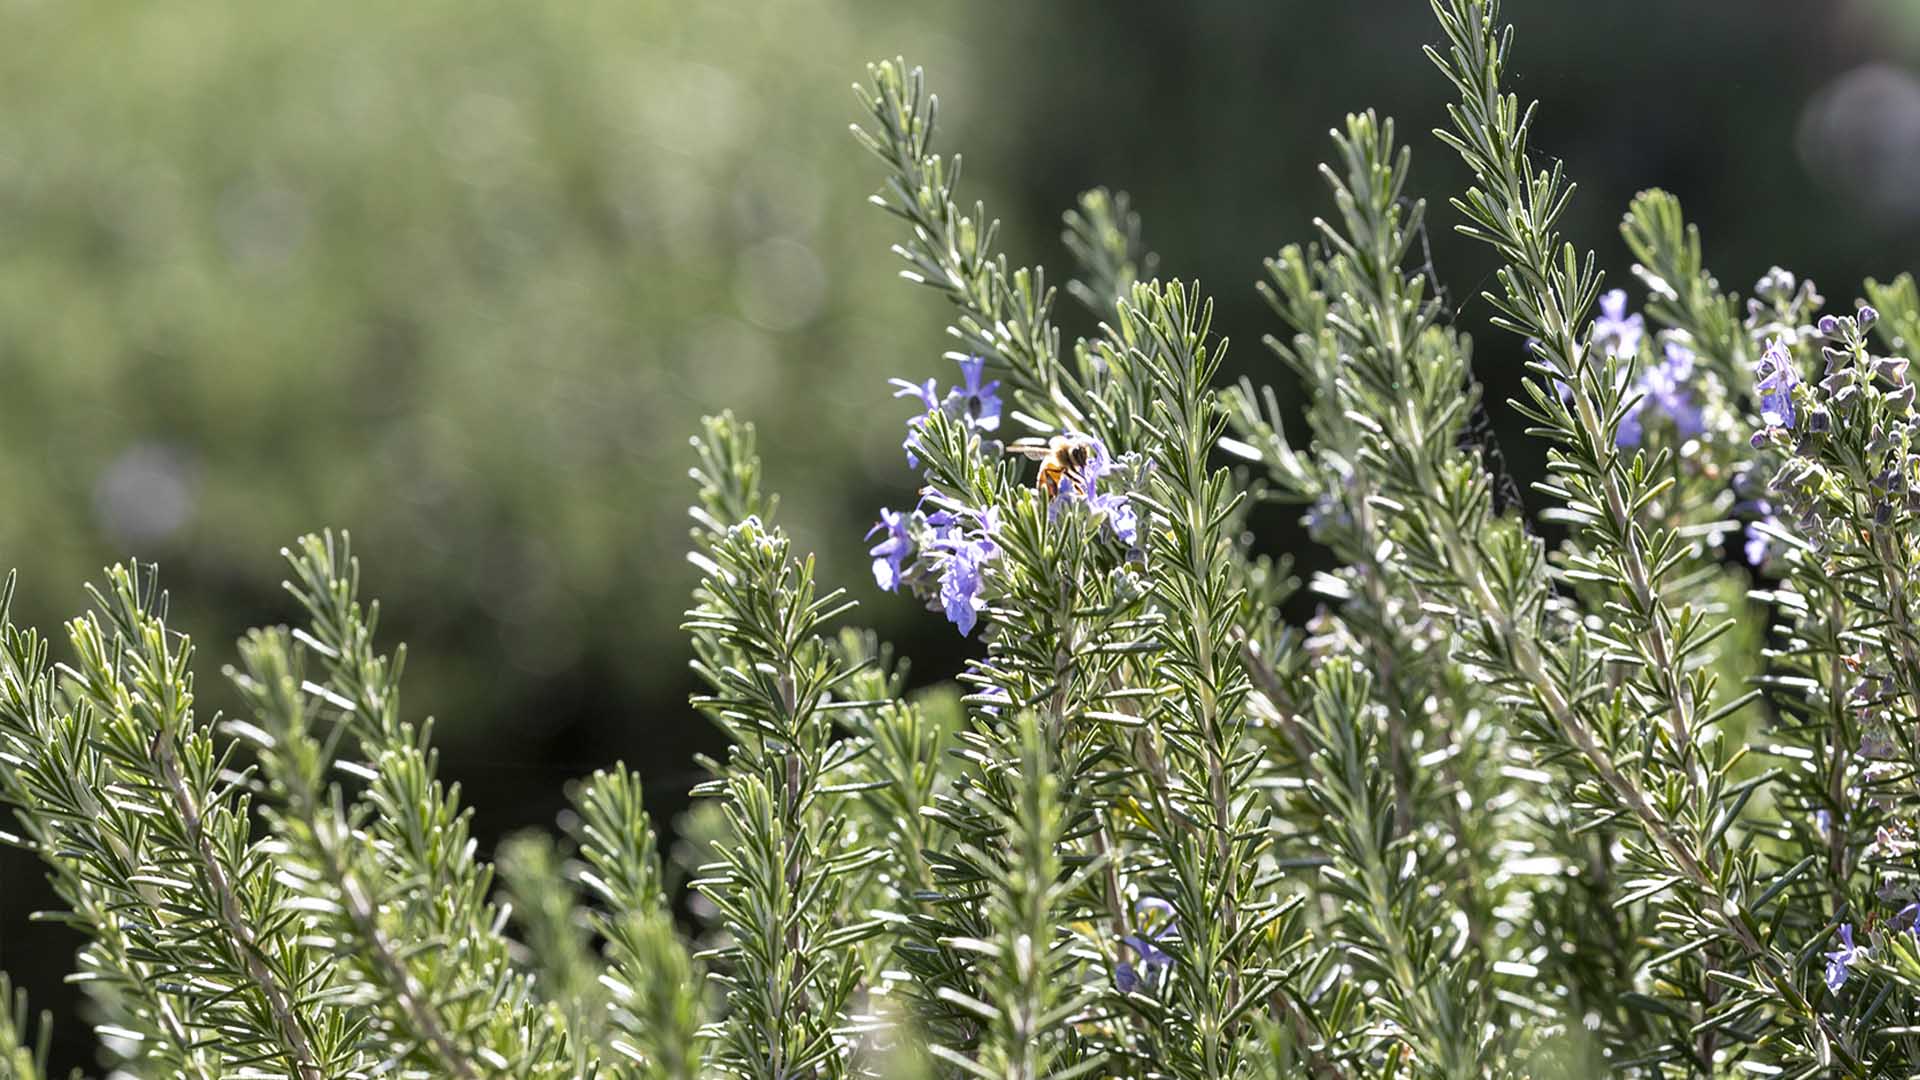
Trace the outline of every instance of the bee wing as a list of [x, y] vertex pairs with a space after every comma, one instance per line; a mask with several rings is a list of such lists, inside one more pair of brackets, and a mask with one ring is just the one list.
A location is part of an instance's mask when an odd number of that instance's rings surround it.
[[1047, 442], [1034, 438], [1022, 438], [1006, 445], [1005, 452], [1012, 454], [1019, 454], [1031, 460], [1044, 460], [1050, 452], [1051, 448]]

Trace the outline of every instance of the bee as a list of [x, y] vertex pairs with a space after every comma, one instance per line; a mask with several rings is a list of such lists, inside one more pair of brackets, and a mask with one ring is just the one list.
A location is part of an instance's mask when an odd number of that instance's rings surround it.
[[1008, 446], [1008, 453], [1017, 453], [1041, 463], [1036, 477], [1035, 488], [1050, 500], [1056, 497], [1064, 481], [1083, 486], [1089, 478], [1087, 471], [1092, 464], [1094, 440], [1086, 435], [1070, 434], [1056, 436], [1043, 446], [1037, 439], [1022, 439]]

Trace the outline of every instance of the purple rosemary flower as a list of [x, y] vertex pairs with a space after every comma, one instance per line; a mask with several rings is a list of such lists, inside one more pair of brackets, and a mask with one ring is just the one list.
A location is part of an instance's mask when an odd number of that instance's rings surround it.
[[1637, 313], [1630, 315], [1626, 313], [1627, 295], [1624, 290], [1614, 289], [1603, 295], [1599, 300], [1600, 316], [1594, 320], [1591, 334], [1593, 343], [1609, 355], [1617, 357], [1629, 357], [1637, 353], [1645, 331], [1644, 317]]
[[999, 508], [995, 506], [989, 506], [983, 511], [971, 511], [970, 514], [977, 524], [983, 537], [990, 540], [997, 537], [1001, 527], [1001, 517]]
[[1891, 735], [1884, 731], [1870, 730], [1862, 733], [1857, 751], [1860, 757], [1876, 761], [1890, 761], [1895, 759], [1898, 753], [1898, 749]]
[[1153, 897], [1144, 897], [1135, 904], [1135, 916], [1147, 916], [1138, 920], [1143, 933], [1123, 935], [1122, 942], [1139, 957], [1144, 972], [1135, 968], [1132, 962], [1123, 960], [1115, 967], [1115, 983], [1122, 993], [1131, 993], [1141, 983], [1143, 974], [1147, 986], [1154, 986], [1171, 963], [1171, 956], [1158, 945], [1175, 928], [1174, 910], [1167, 901]]
[[1639, 446], [1643, 437], [1643, 411], [1650, 406], [1671, 419], [1677, 433], [1684, 441], [1703, 433], [1706, 427], [1703, 409], [1694, 403], [1692, 391], [1688, 384], [1692, 377], [1695, 357], [1685, 346], [1670, 341], [1665, 344], [1662, 361], [1644, 370], [1638, 381], [1638, 389], [1643, 395], [1622, 419], [1616, 437], [1617, 445], [1624, 447]]
[[924, 407], [925, 411], [907, 421], [907, 435], [903, 443], [909, 468], [918, 469], [919, 463], [915, 450], [920, 432], [924, 426], [927, 416], [940, 407], [936, 380], [929, 378], [923, 385], [896, 378], [888, 381], [897, 388], [894, 397], [915, 397]]
[[1108, 450], [1100, 440], [1091, 436], [1080, 436], [1069, 433], [1071, 437], [1084, 438], [1089, 445], [1088, 461], [1073, 478], [1076, 482], [1062, 483], [1049, 508], [1050, 519], [1056, 516], [1068, 502], [1083, 502], [1117, 539], [1131, 549], [1138, 546], [1138, 516], [1125, 493], [1099, 490], [1100, 480], [1122, 470], [1123, 466], [1113, 460]]
[[1862, 305], [1857, 311], [1855, 316], [1857, 324], [1860, 330], [1865, 331], [1869, 329], [1878, 321], [1879, 315], [1876, 309], [1868, 305]]
[[[1792, 429], [1796, 420], [1791, 390], [1800, 382], [1784, 337], [1774, 337], [1756, 365], [1756, 391], [1760, 394], [1761, 418], [1765, 429]], [[1764, 431], [1755, 435], [1755, 447], [1764, 443]]]
[[1905, 905], [1895, 916], [1895, 922], [1905, 921], [1907, 932], [1920, 938], [1920, 900]]
[[1797, 280], [1792, 273], [1778, 266], [1774, 266], [1756, 282], [1753, 291], [1759, 299], [1770, 301], [1786, 301], [1794, 291]]
[[983, 714], [997, 717], [1001, 714], [1003, 706], [1011, 702], [1010, 693], [1005, 689], [998, 686], [988, 686], [981, 689], [978, 696], [992, 700], [995, 704], [983, 704], [979, 706]]
[[969, 635], [976, 624], [979, 612], [985, 608], [983, 566], [992, 556], [995, 550], [991, 540], [969, 540], [958, 543], [945, 560], [940, 579], [940, 599], [946, 615], [963, 636]]
[[903, 379], [895, 378], [888, 382], [897, 388], [894, 397], [916, 397], [929, 413], [940, 406], [936, 380], [929, 377], [924, 384], [918, 384]]
[[1745, 527], [1744, 534], [1743, 552], [1748, 565], [1758, 568], [1764, 564], [1771, 550], [1772, 538], [1758, 529], [1754, 523], [1750, 523]]
[[1138, 545], [1138, 523], [1136, 514], [1126, 495], [1114, 493], [1097, 494], [1088, 500], [1088, 505], [1102, 518], [1118, 540], [1130, 549]]
[[936, 541], [945, 540], [952, 536], [958, 525], [958, 518], [950, 510], [940, 509], [927, 516], [926, 521], [928, 525], [932, 530], [932, 538]]
[[997, 392], [1000, 383], [996, 380], [983, 382], [985, 362], [977, 356], [958, 360], [963, 381], [942, 397], [935, 379], [928, 379], [923, 385], [896, 378], [888, 381], [896, 388], [894, 397], [913, 397], [925, 408], [921, 414], [907, 421], [908, 434], [904, 443], [909, 467], [918, 469], [919, 462], [916, 452], [917, 441], [928, 417], [935, 411], [942, 411], [966, 424], [971, 429], [991, 432], [998, 430], [1003, 406]]
[[969, 635], [977, 622], [979, 612], [986, 608], [984, 565], [998, 555], [999, 549], [993, 538], [999, 527], [997, 508], [990, 508], [974, 515], [979, 524], [979, 533], [971, 535], [959, 530], [957, 520], [950, 521], [948, 535], [933, 542], [945, 553], [939, 579], [939, 599], [945, 614], [963, 635]]
[[[1342, 477], [1339, 490], [1330, 485], [1318, 495], [1302, 516], [1301, 521], [1306, 527], [1311, 538], [1323, 543], [1330, 543], [1336, 535], [1350, 531], [1354, 525], [1348, 498], [1343, 498], [1343, 490], [1351, 490], [1352, 478], [1350, 473]], [[1563, 400], [1570, 398], [1572, 388], [1556, 380], [1563, 393]]]
[[881, 542], [870, 548], [869, 553], [873, 558], [872, 568], [876, 582], [883, 590], [896, 591], [901, 583], [904, 563], [914, 552], [913, 540], [907, 529], [909, 514], [902, 512], [896, 512], [883, 507], [880, 511], [880, 520], [866, 534], [866, 539], [872, 539], [876, 533], [885, 533]]
[[1855, 945], [1852, 924], [1843, 924], [1838, 928], [1842, 948], [1826, 952], [1825, 981], [1830, 991], [1838, 991], [1848, 979], [1850, 965], [1870, 955], [1868, 947]]
[[1775, 538], [1762, 530], [1761, 525], [1778, 527], [1780, 523], [1771, 502], [1765, 499], [1756, 499], [1736, 504], [1735, 511], [1750, 511], [1758, 516], [1747, 524], [1744, 531], [1744, 554], [1748, 565], [1758, 568], [1765, 563], [1773, 548]]
[[1002, 405], [996, 391], [1001, 383], [997, 380], [982, 384], [984, 361], [977, 356], [959, 360], [963, 381], [949, 396], [949, 400], [957, 403], [960, 413], [973, 427], [986, 431], [995, 431], [999, 428]]

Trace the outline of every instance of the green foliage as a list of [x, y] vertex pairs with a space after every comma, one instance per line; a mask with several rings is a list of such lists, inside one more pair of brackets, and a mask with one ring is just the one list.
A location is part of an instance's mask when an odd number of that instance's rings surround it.
[[36, 1023], [31, 1017], [25, 991], [15, 991], [9, 979], [0, 974], [0, 999], [9, 1003], [11, 1008], [0, 1012], [0, 1048], [0, 1076], [8, 1080], [44, 1080], [52, 1075], [47, 1066], [51, 1036], [51, 1016], [43, 1012]]
[[702, 971], [675, 930], [662, 880], [662, 870], [638, 777], [622, 766], [597, 773], [574, 793], [582, 854], [589, 867], [580, 882], [604, 905], [590, 916], [593, 928], [605, 942], [605, 970], [599, 980], [607, 990], [606, 1015], [595, 1019], [589, 1010], [595, 998], [580, 990], [576, 1014], [587, 1023], [619, 1031], [609, 1047], [628, 1063], [613, 1065], [614, 1074], [657, 1080], [687, 1080], [698, 1075], [704, 1051], [702, 1030], [708, 1013]]
[[[253, 630], [228, 673], [249, 713], [217, 725], [195, 709], [191, 656], [148, 567], [111, 568], [62, 665], [0, 598], [0, 788], [88, 944], [78, 960], [108, 1067], [128, 1077], [541, 1076], [772, 1080], [1576, 1076], [1906, 1076], [1920, 1060], [1920, 843], [1911, 824], [1920, 741], [1920, 420], [1903, 348], [1920, 324], [1912, 278], [1866, 288], [1879, 310], [1821, 317], [1818, 291], [1775, 268], [1742, 309], [1705, 268], [1699, 236], [1669, 194], [1643, 192], [1621, 227], [1651, 298], [1641, 317], [1560, 230], [1572, 184], [1528, 150], [1534, 114], [1504, 89], [1513, 38], [1488, 0], [1434, 0], [1445, 45], [1428, 53], [1459, 96], [1439, 137], [1472, 172], [1458, 227], [1500, 257], [1491, 322], [1531, 343], [1524, 415], [1550, 454], [1540, 522], [1503, 489], [1463, 326], [1448, 321], [1427, 270], [1409, 268], [1427, 220], [1391, 121], [1351, 114], [1323, 171], [1337, 214], [1269, 261], [1264, 293], [1285, 328], [1268, 345], [1301, 383], [1307, 445], [1289, 440], [1281, 395], [1250, 380], [1222, 389], [1213, 302], [1197, 283], [1163, 280], [1126, 197], [1094, 190], [1065, 219], [1074, 294], [1100, 329], [1066, 346], [1046, 277], [995, 250], [998, 222], [958, 201], [959, 160], [934, 150], [935, 99], [904, 61], [873, 65], [856, 134], [886, 170], [877, 204], [907, 226], [903, 275], [949, 302], [963, 383], [900, 381], [924, 409], [906, 428], [920, 506], [880, 515], [872, 569], [984, 643], [952, 686], [910, 695], [905, 664], [877, 634], [840, 624], [854, 606], [777, 521], [753, 427], [721, 412], [693, 440], [693, 705], [725, 737], [689, 829], [697, 936], [684, 935], [638, 773], [619, 764], [577, 784], [558, 836], [525, 833], [482, 860], [457, 786], [440, 780], [431, 724], [401, 712], [402, 650], [384, 653], [345, 536], [305, 536], [286, 556], [306, 627]], [[1307, 583], [1322, 608], [1302, 627], [1278, 610], [1299, 583], [1253, 547], [1257, 503], [1297, 504], [1338, 565]], [[0, 1027], [9, 1076], [45, 1073], [21, 1005]], [[1717, 550], [1743, 517], [1759, 590]]]

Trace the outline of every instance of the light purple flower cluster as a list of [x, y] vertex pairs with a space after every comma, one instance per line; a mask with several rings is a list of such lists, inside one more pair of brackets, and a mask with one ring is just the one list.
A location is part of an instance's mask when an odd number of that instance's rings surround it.
[[1756, 340], [1777, 335], [1786, 335], [1796, 339], [1803, 336], [1808, 323], [1825, 302], [1813, 281], [1799, 279], [1791, 272], [1775, 265], [1756, 282], [1747, 304], [1747, 317], [1743, 324]]
[[1857, 340], [1864, 346], [1864, 334], [1878, 319], [1877, 311], [1869, 306], [1861, 306], [1851, 320], [1829, 315], [1820, 318], [1817, 328], [1821, 335], [1837, 343], [1821, 348], [1827, 366], [1813, 393], [1813, 405], [1804, 425], [1809, 434], [1831, 431], [1833, 415], [1851, 413], [1869, 386], [1892, 384], [1891, 400], [1907, 392], [1907, 402], [1911, 402], [1907, 370], [1910, 363], [1904, 358], [1864, 355], [1856, 357], [1853, 345]]
[[[1830, 992], [1837, 992], [1850, 980], [1855, 965], [1872, 957], [1871, 945], [1857, 943], [1853, 925], [1848, 922], [1837, 927], [1838, 947], [1824, 952], [1824, 981]], [[1912, 901], [1899, 909], [1886, 924], [1890, 932], [1900, 928], [1920, 941], [1920, 901]], [[1832, 815], [1824, 809], [1816, 813], [1816, 824], [1823, 837], [1833, 827]], [[1890, 844], [1890, 831], [1883, 825], [1877, 843]], [[1889, 759], [1895, 755], [1889, 740], [1884, 756]], [[1890, 898], [1884, 890], [1881, 898]]]
[[[1797, 419], [1791, 393], [1800, 380], [1784, 338], [1774, 337], [1756, 365], [1756, 392], [1760, 395], [1761, 427], [1752, 435], [1751, 443], [1757, 450], [1793, 427]], [[1763, 526], [1779, 527], [1780, 523], [1776, 508], [1770, 499], [1760, 498], [1747, 504], [1759, 517], [1746, 526], [1744, 552], [1747, 562], [1756, 568], [1764, 565], [1773, 548], [1774, 538], [1761, 530]]]
[[992, 703], [980, 704], [980, 711], [989, 716], [999, 716], [1005, 706], [1011, 703], [1011, 696], [1005, 688], [998, 686], [986, 686], [978, 691], [977, 696], [988, 700]]
[[1138, 517], [1125, 491], [1113, 490], [1111, 484], [1103, 491], [1103, 479], [1127, 472], [1127, 467], [1113, 459], [1105, 445], [1097, 438], [1069, 433], [1071, 437], [1086, 439], [1090, 444], [1089, 462], [1075, 482], [1062, 484], [1049, 507], [1049, 520], [1055, 520], [1070, 505], [1081, 504], [1123, 544], [1131, 550], [1139, 550]]
[[[1626, 359], [1636, 356], [1645, 336], [1645, 319], [1640, 313], [1627, 313], [1627, 293], [1621, 289], [1614, 289], [1604, 294], [1599, 301], [1600, 312], [1590, 326], [1589, 337], [1591, 347], [1586, 362], [1598, 367], [1600, 355]], [[1562, 372], [1566, 377], [1553, 379], [1554, 388], [1563, 402], [1571, 402], [1574, 390], [1568, 380], [1574, 373]], [[1546, 358], [1544, 346], [1538, 339], [1530, 338], [1524, 343], [1528, 352], [1539, 358]]]
[[951, 388], [944, 396], [939, 394], [936, 380], [930, 378], [923, 385], [897, 378], [889, 381], [897, 388], [894, 397], [914, 397], [924, 408], [924, 412], [908, 420], [906, 438], [903, 443], [909, 467], [919, 469], [919, 460], [916, 451], [919, 437], [928, 416], [937, 411], [942, 411], [966, 424], [971, 429], [990, 433], [997, 431], [1000, 423], [1002, 404], [997, 392], [1000, 384], [998, 380], [983, 381], [985, 364], [979, 356], [958, 360], [963, 382]]
[[868, 532], [867, 539], [880, 535], [880, 541], [869, 549], [876, 584], [887, 591], [897, 591], [905, 583], [919, 592], [924, 587], [962, 634], [970, 634], [986, 604], [985, 566], [1001, 551], [995, 539], [999, 526], [998, 511], [992, 507], [981, 513], [970, 509], [902, 512], [881, 508], [879, 521]]
[[883, 507], [880, 511], [880, 519], [867, 534], [866, 538], [871, 540], [876, 533], [883, 534], [882, 541], [870, 548], [869, 553], [873, 559], [872, 568], [877, 585], [885, 591], [896, 591], [903, 580], [905, 563], [914, 553], [915, 545], [908, 527], [910, 515]]
[[994, 537], [999, 528], [998, 509], [990, 507], [984, 513], [973, 514], [977, 527], [971, 531], [958, 527], [958, 519], [947, 514], [946, 529], [929, 545], [939, 553], [940, 569], [938, 597], [945, 614], [963, 636], [969, 635], [976, 624], [979, 612], [986, 608], [984, 568], [1000, 551]]
[[[1771, 446], [1792, 456], [1779, 464], [1768, 491], [1797, 534], [1816, 548], [1854, 541], [1846, 526], [1857, 508], [1843, 492], [1865, 493], [1874, 528], [1904, 530], [1920, 509], [1920, 453], [1914, 452], [1920, 419], [1915, 417], [1916, 388], [1907, 358], [1871, 354], [1867, 332], [1880, 318], [1873, 307], [1862, 305], [1850, 316], [1828, 314], [1809, 326], [1789, 327], [1773, 335], [1754, 372], [1761, 423], [1752, 440], [1756, 448]], [[1817, 379], [1807, 379], [1798, 368], [1793, 343], [1826, 338], [1820, 349], [1826, 367]]]
[[1628, 315], [1626, 311], [1627, 293], [1621, 289], [1614, 289], [1603, 295], [1599, 300], [1600, 314], [1594, 321], [1591, 336], [1593, 344], [1609, 355], [1621, 358], [1635, 356], [1645, 335], [1645, 318], [1639, 313]]
[[1774, 337], [1757, 363], [1755, 388], [1760, 397], [1762, 429], [1753, 436], [1752, 444], [1756, 448], [1763, 446], [1776, 432], [1794, 429], [1796, 416], [1792, 393], [1800, 380], [1786, 341], [1783, 337]]
[[[933, 512], [881, 509], [879, 521], [867, 532], [873, 576], [879, 588], [896, 592], [904, 585], [947, 617], [964, 636], [970, 634], [987, 606], [988, 568], [1000, 554], [998, 508], [979, 510], [928, 496], [923, 501], [937, 504]], [[925, 410], [908, 421], [904, 446], [910, 468], [919, 468], [920, 439], [930, 416], [939, 411], [977, 432], [997, 432], [1003, 414], [998, 381], [985, 379], [985, 361], [974, 357], [959, 360], [962, 381], [942, 395], [935, 379], [921, 384], [894, 378], [895, 397], [913, 397]], [[1123, 469], [1096, 438], [1075, 436], [1089, 441], [1089, 464], [1057, 493], [1048, 512], [1055, 516], [1068, 504], [1083, 504], [1123, 545], [1138, 548], [1138, 517], [1124, 490], [1102, 489], [1101, 479]]]
[[1642, 395], [1622, 419], [1616, 437], [1617, 446], [1638, 447], [1644, 437], [1644, 413], [1649, 407], [1670, 419], [1681, 439], [1692, 439], [1706, 430], [1705, 412], [1697, 401], [1691, 383], [1696, 358], [1691, 350], [1676, 342], [1668, 341], [1664, 346], [1662, 360], [1643, 371], [1635, 389]]
[[[1760, 422], [1749, 441], [1755, 449], [1782, 442], [1790, 431], [1821, 432], [1828, 428], [1828, 412], [1818, 399], [1810, 417], [1802, 417], [1793, 397], [1802, 380], [1790, 345], [1797, 332], [1788, 327], [1787, 332], [1773, 334], [1754, 367], [1754, 385], [1760, 411]], [[1782, 528], [1781, 506], [1776, 504], [1776, 498], [1790, 494], [1774, 489], [1761, 496], [1746, 498], [1735, 507], [1754, 514], [1744, 531], [1744, 553], [1749, 566], [1763, 567], [1776, 545], [1776, 538], [1762, 530]], [[1830, 334], [1839, 332], [1839, 321], [1830, 315], [1819, 320], [1818, 333]], [[1792, 292], [1790, 274], [1770, 285], [1782, 297]], [[1797, 516], [1791, 496], [1787, 498], [1789, 517]], [[1827, 348], [1830, 365], [1840, 353]], [[1796, 297], [1796, 309], [1804, 304]]]
[[1160, 947], [1161, 942], [1176, 930], [1175, 913], [1170, 902], [1154, 897], [1143, 897], [1134, 906], [1141, 933], [1124, 935], [1121, 942], [1140, 959], [1141, 967], [1137, 969], [1131, 961], [1123, 960], [1116, 964], [1114, 974], [1116, 987], [1123, 993], [1131, 993], [1144, 982], [1150, 988], [1156, 987], [1160, 979], [1171, 963], [1171, 956]]
[[1848, 980], [1851, 965], [1868, 957], [1870, 953], [1868, 946], [1856, 946], [1852, 924], [1842, 924], [1839, 928], [1840, 948], [1825, 953], [1825, 981], [1830, 991], [1838, 991]]
[[[881, 508], [879, 521], [866, 535], [881, 538], [869, 551], [876, 584], [891, 592], [905, 584], [932, 600], [964, 634], [970, 634], [985, 606], [985, 566], [1000, 553], [994, 538], [999, 523], [992, 507], [983, 513], [962, 507], [949, 507], [927, 514], [917, 509], [910, 513]], [[934, 378], [921, 383], [892, 378], [896, 397], [912, 397], [924, 410], [908, 420], [904, 447], [909, 467], [919, 469], [919, 442], [929, 417], [939, 411], [965, 425], [969, 430], [990, 433], [999, 430], [1003, 405], [998, 393], [1000, 381], [985, 379], [985, 360], [971, 356], [958, 360], [962, 381], [942, 394]]]
[[1758, 516], [1745, 526], [1743, 550], [1747, 563], [1756, 568], [1765, 564], [1776, 539], [1763, 530], [1763, 526], [1778, 528], [1780, 524], [1770, 500], [1760, 499], [1742, 506]]

